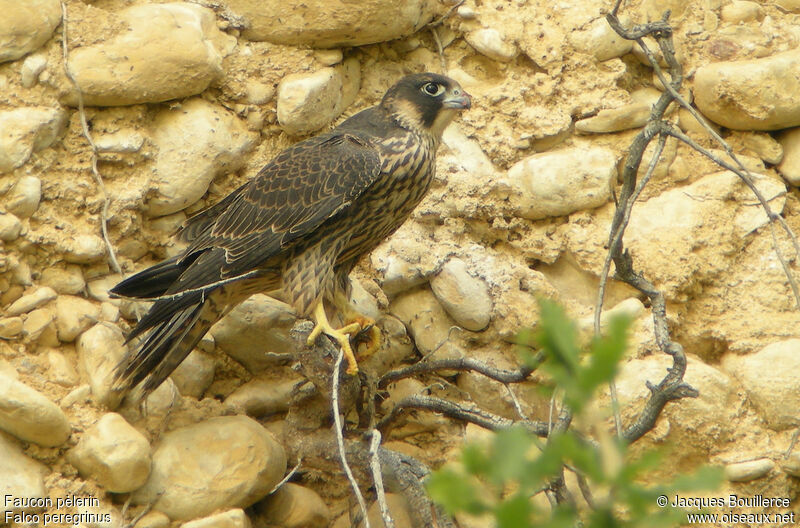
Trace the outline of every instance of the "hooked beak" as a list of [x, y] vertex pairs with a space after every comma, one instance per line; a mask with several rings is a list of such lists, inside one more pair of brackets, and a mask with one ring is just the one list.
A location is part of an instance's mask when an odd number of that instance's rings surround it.
[[471, 108], [471, 96], [467, 93], [463, 91], [456, 95], [451, 94], [443, 100], [443, 107], [453, 109], [462, 110]]

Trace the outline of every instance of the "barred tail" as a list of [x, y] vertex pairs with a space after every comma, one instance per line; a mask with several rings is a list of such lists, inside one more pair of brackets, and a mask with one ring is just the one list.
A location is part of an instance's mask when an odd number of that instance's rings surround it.
[[158, 301], [129, 336], [129, 340], [134, 336], [150, 330], [149, 334], [118, 364], [111, 389], [123, 396], [143, 382], [140, 389], [142, 399], [156, 389], [188, 355], [210, 328], [221, 316], [213, 299], [198, 295], [196, 301], [189, 304], [188, 299], [183, 299], [183, 306], [176, 306], [172, 301]]

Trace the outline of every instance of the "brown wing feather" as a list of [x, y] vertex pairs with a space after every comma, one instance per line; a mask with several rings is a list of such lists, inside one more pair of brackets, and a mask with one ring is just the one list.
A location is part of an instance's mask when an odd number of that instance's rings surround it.
[[380, 170], [380, 160], [373, 146], [356, 135], [334, 131], [302, 142], [285, 150], [261, 170], [257, 176], [238, 190], [226, 208], [218, 213], [212, 224], [209, 216], [197, 221], [192, 232], [196, 236], [186, 253], [186, 257], [211, 248], [225, 249], [225, 260], [221, 275], [222, 279], [246, 273], [298, 240], [311, 233], [326, 220], [346, 208], [374, 181]]

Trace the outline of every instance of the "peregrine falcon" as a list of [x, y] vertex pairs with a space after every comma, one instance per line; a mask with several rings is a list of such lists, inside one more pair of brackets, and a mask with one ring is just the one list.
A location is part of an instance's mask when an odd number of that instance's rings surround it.
[[127, 337], [127, 341], [144, 336], [117, 367], [112, 388], [122, 396], [141, 383], [142, 397], [153, 391], [180, 364], [216, 321], [252, 294], [260, 292], [290, 304], [301, 317], [312, 317], [316, 323], [308, 344], [324, 333], [339, 344], [348, 362], [348, 373], [355, 374], [358, 368], [349, 337], [363, 328], [358, 321], [336, 330], [328, 321], [324, 301], [336, 307], [340, 314], [353, 315], [349, 302], [349, 274], [358, 260], [401, 226], [428, 191], [434, 174], [436, 153], [443, 131], [459, 112], [472, 106], [470, 97], [455, 80], [431, 72], [406, 76], [388, 90], [378, 105], [361, 111], [329, 132], [301, 141], [281, 152], [253, 178], [214, 205], [186, 220], [178, 236], [189, 244], [182, 253], [144, 270], [117, 284], [111, 291], [115, 296], [155, 301]]

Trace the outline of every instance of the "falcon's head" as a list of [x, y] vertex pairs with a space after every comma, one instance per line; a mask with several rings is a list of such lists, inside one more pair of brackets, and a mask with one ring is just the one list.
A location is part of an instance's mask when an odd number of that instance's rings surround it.
[[423, 133], [432, 134], [438, 141], [447, 125], [453, 120], [457, 113], [471, 107], [471, 98], [456, 81], [448, 77], [433, 73], [423, 73], [406, 76], [389, 89], [380, 103], [401, 126]]

